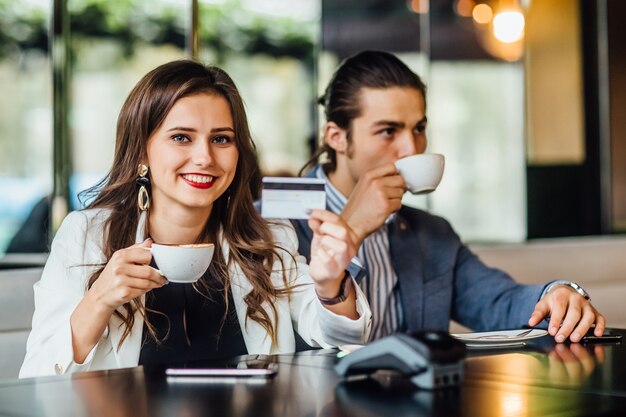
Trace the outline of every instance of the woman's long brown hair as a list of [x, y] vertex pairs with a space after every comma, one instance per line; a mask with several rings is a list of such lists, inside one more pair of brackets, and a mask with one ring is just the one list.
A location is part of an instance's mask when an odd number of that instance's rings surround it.
[[[235, 176], [228, 190], [214, 202], [210, 218], [198, 241], [214, 240], [216, 253], [206, 276], [218, 277], [223, 285], [226, 302], [230, 283], [228, 268], [232, 263], [238, 264], [252, 286], [252, 291], [244, 298], [248, 308], [246, 316], [264, 327], [275, 345], [276, 331], [271, 318], [261, 304], [269, 305], [277, 325], [278, 319], [275, 301], [278, 296], [289, 295], [290, 287], [283, 262], [268, 225], [254, 210], [252, 194], [256, 189], [259, 176], [255, 148], [250, 133], [242, 99], [232, 79], [221, 69], [186, 60], [181, 60], [165, 64], [153, 70], [141, 79], [128, 96], [118, 117], [114, 160], [111, 170], [101, 182], [86, 192], [86, 196], [97, 195], [88, 208], [107, 208], [112, 212], [105, 225], [104, 254], [109, 260], [115, 251], [133, 245], [139, 216], [136, 183], [138, 165], [147, 159], [146, 152], [148, 139], [161, 124], [176, 101], [184, 97], [201, 93], [217, 94], [223, 97], [229, 104], [233, 119], [237, 146], [239, 154]], [[134, 312], [140, 311], [151, 334], [155, 335], [140, 300], [136, 298], [123, 306], [125, 313], [115, 312], [123, 321], [125, 326], [120, 345], [130, 333], [134, 322]], [[276, 289], [270, 278], [275, 259], [280, 261], [284, 286]], [[222, 255], [222, 248], [218, 236], [221, 230], [222, 238], [229, 246], [228, 262]], [[89, 278], [89, 289], [98, 278], [104, 265]], [[201, 279], [198, 285], [205, 290], [209, 285]]]

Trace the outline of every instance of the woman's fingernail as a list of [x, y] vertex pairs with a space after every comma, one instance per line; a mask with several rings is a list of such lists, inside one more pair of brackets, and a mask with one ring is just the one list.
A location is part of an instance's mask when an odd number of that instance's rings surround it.
[[579, 333], [576, 332], [571, 334], [570, 339], [571, 341], [576, 342], [580, 339], [580, 337]]
[[556, 327], [554, 327], [550, 328], [550, 331], [549, 331], [551, 335], [556, 335], [556, 334], [558, 330]]
[[565, 339], [565, 336], [561, 335], [559, 335], [555, 337], [556, 342], [559, 343], [563, 343]]

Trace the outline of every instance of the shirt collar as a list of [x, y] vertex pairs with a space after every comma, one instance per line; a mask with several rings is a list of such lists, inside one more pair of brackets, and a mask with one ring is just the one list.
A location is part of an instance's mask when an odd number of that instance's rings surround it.
[[348, 199], [338, 190], [334, 187], [325, 173], [321, 165], [318, 165], [315, 169], [315, 177], [326, 181], [326, 191], [327, 199], [326, 203], [329, 210], [336, 214], [340, 214], [347, 203]]

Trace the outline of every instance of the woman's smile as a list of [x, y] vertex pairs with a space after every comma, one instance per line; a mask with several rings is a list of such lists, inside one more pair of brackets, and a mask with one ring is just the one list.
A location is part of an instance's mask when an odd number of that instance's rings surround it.
[[216, 181], [217, 177], [211, 176], [204, 174], [192, 173], [194, 174], [180, 174], [181, 178], [188, 184], [193, 187], [201, 189], [207, 189], [212, 187]]

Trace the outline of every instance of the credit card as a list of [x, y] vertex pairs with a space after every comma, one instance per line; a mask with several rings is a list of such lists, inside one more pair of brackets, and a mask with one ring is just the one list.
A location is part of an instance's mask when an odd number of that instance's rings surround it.
[[261, 209], [261, 214], [263, 218], [278, 219], [308, 219], [307, 210], [314, 209], [326, 209], [326, 203], [325, 180], [314, 178], [268, 177], [263, 177], [263, 183]]

